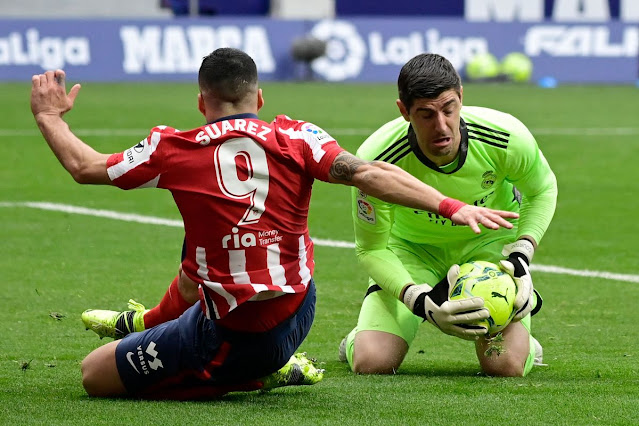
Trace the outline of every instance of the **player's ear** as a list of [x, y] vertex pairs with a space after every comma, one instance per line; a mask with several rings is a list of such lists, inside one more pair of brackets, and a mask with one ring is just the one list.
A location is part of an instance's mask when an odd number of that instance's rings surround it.
[[258, 89], [257, 98], [257, 110], [259, 111], [263, 106], [265, 102], [263, 97], [262, 90], [263, 89]]
[[460, 86], [460, 90], [459, 94], [460, 100], [460, 102], [463, 106], [463, 86]]
[[198, 109], [205, 117], [206, 115], [206, 106], [203, 97], [201, 93], [198, 93]]
[[406, 107], [400, 99], [398, 99], [397, 98], [396, 103], [401, 114], [406, 121], [410, 121], [409, 115], [408, 111]]

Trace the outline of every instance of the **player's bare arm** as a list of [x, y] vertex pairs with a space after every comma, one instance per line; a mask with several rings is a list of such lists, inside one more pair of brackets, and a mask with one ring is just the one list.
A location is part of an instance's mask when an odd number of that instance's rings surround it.
[[367, 162], [345, 151], [337, 155], [329, 171], [332, 182], [345, 184], [347, 185], [353, 181], [353, 177], [359, 167], [367, 164]]
[[357, 187], [365, 193], [384, 201], [409, 207], [441, 214], [450, 218], [456, 224], [470, 226], [475, 233], [480, 233], [479, 224], [491, 229], [498, 229], [499, 227], [512, 228], [512, 224], [505, 219], [509, 218], [517, 218], [518, 214], [514, 212], [489, 209], [470, 205], [454, 200], [452, 209], [442, 209], [442, 202], [449, 199], [432, 187], [423, 183], [402, 169], [389, 163], [376, 161], [370, 162], [361, 159], [347, 152], [343, 152], [336, 157], [330, 169], [330, 181]]
[[60, 70], [46, 72], [32, 77], [31, 110], [42, 134], [49, 146], [65, 169], [69, 172], [76, 182], [86, 184], [112, 184], [107, 173], [106, 163], [109, 155], [99, 153], [86, 144], [73, 134], [68, 125], [63, 119], [63, 115], [73, 108], [74, 103], [81, 86], [76, 83], [67, 94], [65, 86], [65, 72]]

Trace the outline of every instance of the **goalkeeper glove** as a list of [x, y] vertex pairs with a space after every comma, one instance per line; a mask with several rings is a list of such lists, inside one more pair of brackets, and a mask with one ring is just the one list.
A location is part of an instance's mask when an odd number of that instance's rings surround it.
[[534, 246], [528, 239], [520, 239], [513, 243], [505, 245], [502, 251], [502, 255], [507, 256], [507, 260], [500, 260], [501, 268], [512, 277], [517, 287], [517, 294], [514, 303], [514, 307], [516, 311], [513, 321], [518, 321], [522, 319], [530, 313], [534, 314], [541, 308], [542, 300], [538, 293], [534, 289], [531, 275], [529, 270], [529, 266], [534, 254]]
[[449, 270], [446, 277], [433, 288], [426, 284], [408, 286], [403, 297], [403, 302], [412, 312], [435, 326], [445, 333], [467, 340], [474, 340], [487, 333], [487, 328], [474, 323], [489, 318], [489, 312], [484, 306], [484, 300], [480, 297], [476, 297], [450, 301], [449, 297], [450, 291], [459, 274], [459, 265], [453, 265]]

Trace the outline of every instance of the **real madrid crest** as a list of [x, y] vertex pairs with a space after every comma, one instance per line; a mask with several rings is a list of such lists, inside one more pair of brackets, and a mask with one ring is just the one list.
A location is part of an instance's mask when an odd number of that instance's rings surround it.
[[494, 171], [486, 171], [482, 176], [481, 188], [487, 189], [491, 187], [495, 182], [497, 178], [497, 176]]

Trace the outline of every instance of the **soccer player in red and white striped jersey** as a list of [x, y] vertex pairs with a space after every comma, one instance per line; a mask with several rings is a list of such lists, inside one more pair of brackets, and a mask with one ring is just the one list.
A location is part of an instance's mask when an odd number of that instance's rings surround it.
[[[120, 188], [160, 187], [171, 190], [184, 220], [185, 232], [185, 254], [182, 266], [182, 273], [201, 287], [202, 307], [207, 317], [220, 320], [247, 301], [274, 299], [285, 294], [304, 295], [313, 273], [313, 245], [308, 233], [307, 218], [313, 179], [328, 180], [329, 170], [337, 156], [343, 151], [332, 137], [315, 125], [279, 116], [271, 123], [262, 122], [255, 114], [245, 113], [225, 117], [193, 130], [182, 132], [166, 127], [155, 127], [144, 141], [123, 153], [114, 154], [107, 160], [107, 170], [112, 182]], [[253, 331], [269, 329], [295, 312], [301, 297], [286, 297], [273, 312], [274, 320], [262, 316], [251, 321], [245, 316], [238, 316], [238, 321], [244, 320], [243, 329]]]
[[[184, 256], [180, 272], [155, 313], [156, 326], [104, 345], [88, 355], [82, 363], [83, 385], [92, 396], [134, 395], [139, 397], [180, 399], [216, 396], [232, 390], [260, 389], [260, 379], [281, 368], [304, 340], [313, 321], [315, 301], [313, 247], [308, 231], [307, 220], [312, 185], [315, 179], [354, 186], [379, 199], [442, 214], [479, 232], [478, 223], [493, 229], [512, 226], [505, 218], [517, 217], [513, 213], [470, 206], [448, 198], [393, 165], [380, 162], [365, 162], [343, 150], [332, 137], [316, 125], [279, 115], [271, 124], [260, 120], [256, 114], [264, 103], [253, 59], [237, 49], [222, 48], [204, 58], [199, 73], [198, 107], [208, 124], [184, 132], [165, 126], [154, 127], [145, 139], [125, 152], [109, 155], [96, 152], [72, 133], [61, 116], [71, 109], [81, 86], [75, 85], [67, 95], [64, 85], [65, 75], [61, 69], [32, 77], [31, 107], [42, 134], [64, 167], [80, 183], [115, 185], [124, 189], [156, 187], [170, 190], [182, 216], [185, 228]], [[173, 311], [163, 315], [162, 305]]]

